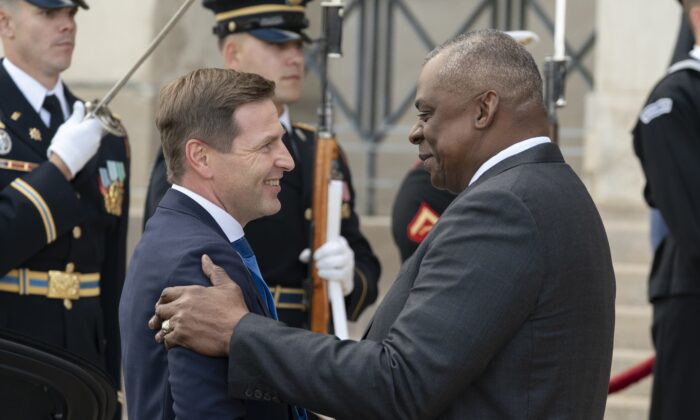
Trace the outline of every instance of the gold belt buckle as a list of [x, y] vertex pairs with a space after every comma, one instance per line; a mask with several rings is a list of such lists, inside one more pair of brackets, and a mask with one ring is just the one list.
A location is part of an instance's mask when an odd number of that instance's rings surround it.
[[72, 266], [69, 264], [66, 272], [54, 270], [48, 272], [48, 289], [47, 298], [63, 299], [66, 309], [71, 309], [72, 307], [70, 300], [76, 300], [80, 298], [80, 274], [72, 272]]

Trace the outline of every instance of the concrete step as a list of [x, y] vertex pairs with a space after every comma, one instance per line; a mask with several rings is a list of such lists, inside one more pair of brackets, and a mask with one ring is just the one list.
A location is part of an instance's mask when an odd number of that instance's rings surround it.
[[614, 343], [615, 349], [622, 349], [652, 351], [652, 346], [650, 335], [651, 321], [651, 306], [631, 305], [618, 305], [616, 307], [616, 321], [614, 339]]
[[635, 305], [648, 306], [647, 288], [649, 265], [640, 263], [614, 263], [614, 268], [615, 272], [617, 289], [616, 300], [616, 305]]
[[648, 398], [637, 396], [621, 394], [611, 396], [608, 398], [604, 420], [644, 420], [648, 418], [649, 402]]
[[648, 231], [648, 220], [640, 220], [633, 217], [627, 219], [623, 216], [613, 217], [606, 215], [603, 211], [603, 221], [607, 232], [613, 260], [617, 263], [626, 263], [630, 264], [635, 263], [648, 265], [651, 260], [652, 255]]

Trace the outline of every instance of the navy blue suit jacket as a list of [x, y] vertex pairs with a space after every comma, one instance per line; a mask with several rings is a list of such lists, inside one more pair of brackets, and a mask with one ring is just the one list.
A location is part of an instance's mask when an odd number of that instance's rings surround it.
[[154, 307], [164, 287], [192, 284], [210, 286], [209, 281], [201, 271], [201, 256], [206, 253], [236, 281], [242, 289], [246, 304], [252, 312], [270, 316], [257, 291], [252, 279], [241, 258], [232, 248], [223, 231], [205, 209], [184, 194], [170, 188], [148, 224], [131, 260], [120, 303], [119, 316], [123, 354], [123, 366], [129, 419], [168, 419], [172, 418], [213, 419], [289, 419], [289, 406], [271, 401], [246, 401], [234, 399], [227, 395], [227, 359], [206, 357], [184, 348], [175, 348], [168, 351], [154, 341], [154, 332], [146, 325], [153, 313]]

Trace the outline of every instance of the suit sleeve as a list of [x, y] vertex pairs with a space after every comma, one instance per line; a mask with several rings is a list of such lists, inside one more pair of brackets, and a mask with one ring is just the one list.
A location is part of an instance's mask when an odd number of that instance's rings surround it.
[[282, 399], [330, 416], [342, 418], [390, 418], [413, 419], [438, 418], [452, 402], [477, 380], [492, 358], [518, 330], [535, 307], [542, 277], [541, 246], [536, 226], [528, 210], [518, 198], [506, 192], [473, 192], [466, 201], [458, 199], [435, 227], [425, 242], [425, 252], [409, 295], [386, 337], [379, 342], [368, 340], [354, 342], [288, 328], [251, 314], [245, 316], [234, 331], [230, 344], [230, 365], [239, 367], [229, 370], [229, 391], [239, 398], [256, 385], [272, 388]]
[[47, 161], [31, 172], [15, 179], [0, 191], [0, 234], [4, 240], [0, 241], [0, 276], [18, 266], [73, 227], [79, 220], [79, 201], [73, 186], [53, 164]]
[[341, 228], [341, 234], [347, 241], [354, 253], [355, 262], [354, 288], [352, 293], [346, 297], [346, 309], [349, 320], [356, 321], [364, 309], [376, 301], [378, 293], [378, 284], [381, 271], [381, 266], [369, 243], [360, 230], [359, 218], [355, 210], [355, 193], [352, 183], [352, 177], [344, 153], [340, 150], [340, 166], [348, 189], [349, 199], [346, 203], [350, 209], [349, 217], [342, 219]]
[[645, 124], [641, 120], [638, 127], [644, 169], [653, 206], [659, 209], [673, 237], [684, 252], [695, 258], [700, 258], [700, 182], [700, 138], [698, 120], [698, 108], [691, 103], [687, 95], [672, 95], [673, 104], [671, 112], [659, 116]]
[[[203, 356], [182, 347], [176, 347], [167, 352], [169, 375], [168, 379], [173, 400], [173, 409], [177, 419], [238, 419], [245, 418], [245, 408], [242, 402], [227, 395], [226, 388], [226, 376], [228, 361], [224, 358], [215, 358]], [[246, 278], [242, 271], [245, 266], [236, 257], [231, 249], [205, 245], [195, 249], [181, 261], [170, 277], [169, 286], [197, 285], [210, 286], [210, 282], [201, 271], [201, 254], [206, 253], [227, 271], [230, 276], [236, 281], [241, 278]], [[238, 277], [235, 273], [241, 273]]]

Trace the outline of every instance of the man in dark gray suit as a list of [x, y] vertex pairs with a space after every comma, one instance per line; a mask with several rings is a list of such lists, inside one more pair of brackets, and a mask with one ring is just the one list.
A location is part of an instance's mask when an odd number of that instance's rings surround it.
[[405, 262], [360, 343], [286, 327], [280, 323], [247, 312], [237, 288], [220, 269], [204, 266], [215, 288], [165, 289], [150, 325], [156, 329], [162, 319], [170, 319], [170, 331], [156, 334], [168, 347], [182, 345], [204, 354], [229, 357], [229, 393], [237, 398], [261, 399], [278, 397], [340, 419], [601, 419], [604, 413], [613, 344], [615, 284], [608, 242], [597, 210], [581, 181], [564, 161], [558, 147], [549, 141], [539, 71], [531, 55], [507, 35], [491, 30], [469, 33], [443, 44], [428, 55], [419, 78], [416, 99], [418, 119], [410, 134], [433, 184], [459, 194], [410, 259]]

